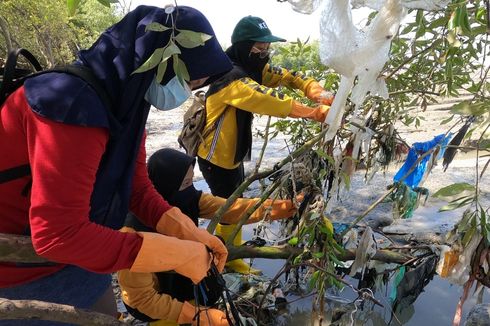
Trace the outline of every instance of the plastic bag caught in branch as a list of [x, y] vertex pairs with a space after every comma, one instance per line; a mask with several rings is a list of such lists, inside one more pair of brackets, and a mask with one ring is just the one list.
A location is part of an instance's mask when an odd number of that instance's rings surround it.
[[306, 14], [310, 14], [314, 12], [319, 6], [322, 0], [288, 0], [289, 4], [290, 3], [294, 10], [300, 13]]
[[[445, 10], [446, 7], [450, 1], [448, 0], [430, 0], [432, 1], [424, 0], [402, 0], [401, 3], [405, 8], [412, 9], [421, 9], [429, 11]], [[385, 0], [352, 0], [351, 4], [353, 8], [367, 7], [376, 10], [380, 10], [384, 4]]]
[[[405, 15], [406, 11], [397, 0], [387, 0], [372, 23], [366, 30], [357, 29], [353, 23], [350, 2], [345, 1], [325, 0], [320, 25], [321, 30], [320, 41], [320, 57], [323, 63], [342, 75], [341, 82], [331, 109], [325, 121], [330, 126], [326, 136], [327, 140], [333, 138], [339, 128], [343, 115], [348, 94], [352, 91], [351, 99], [357, 108], [361, 105], [367, 92], [387, 96], [387, 90], [384, 81], [377, 78], [380, 72], [388, 58], [390, 43], [398, 28], [401, 20]], [[357, 83], [352, 89], [356, 76]]]
[[[345, 109], [346, 100], [352, 89], [351, 100], [357, 108], [361, 106], [367, 93], [376, 94], [384, 98], [388, 98], [388, 91], [384, 80], [377, 77], [388, 59], [391, 40], [397, 31], [401, 21], [406, 14], [406, 8], [418, 8], [428, 10], [443, 10], [450, 0], [353, 0], [349, 1], [329, 0], [324, 0], [320, 24], [320, 57], [323, 63], [342, 75], [340, 85], [330, 111], [325, 121], [329, 126], [329, 130], [326, 135], [327, 140], [332, 139], [340, 126]], [[352, 20], [351, 3], [354, 8], [367, 7], [379, 11], [372, 23], [364, 29], [357, 29]], [[296, 11], [304, 13], [311, 13], [316, 10], [321, 0], [288, 0]], [[356, 77], [357, 81], [354, 87]]]

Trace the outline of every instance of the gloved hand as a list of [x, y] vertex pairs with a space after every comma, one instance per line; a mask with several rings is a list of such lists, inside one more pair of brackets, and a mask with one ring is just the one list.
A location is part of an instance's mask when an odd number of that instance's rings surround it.
[[333, 94], [331, 92], [327, 91], [322, 87], [321, 87], [319, 83], [314, 81], [309, 84], [306, 90], [305, 95], [310, 99], [318, 103], [331, 106], [332, 103], [334, 98]]
[[324, 122], [329, 111], [330, 107], [326, 105], [321, 105], [317, 107], [309, 107], [302, 104], [296, 101], [293, 101], [293, 107], [291, 112], [288, 116], [295, 118], [306, 118], [314, 120], [320, 122]]
[[191, 279], [196, 284], [200, 282], [207, 274], [210, 268], [211, 262], [211, 258], [204, 244], [195, 241], [183, 240], [151, 232], [137, 232], [143, 239], [142, 245], [133, 264], [130, 269], [131, 272], [136, 272], [147, 273], [174, 270], [176, 272]]
[[199, 325], [198, 322], [198, 318], [196, 315], [197, 311], [195, 306], [186, 301], [183, 305], [182, 309], [177, 321], [180, 324], [188, 324], [204, 326], [229, 326], [226, 315], [223, 311], [216, 309], [204, 309], [199, 312]]
[[209, 248], [210, 248], [213, 253], [215, 259], [215, 263], [219, 271], [222, 272], [224, 268], [228, 254], [226, 247], [220, 239], [203, 229], [198, 228], [190, 218], [181, 212], [179, 208], [174, 207], [164, 213], [157, 224], [156, 229], [159, 233], [183, 239], [201, 242]]

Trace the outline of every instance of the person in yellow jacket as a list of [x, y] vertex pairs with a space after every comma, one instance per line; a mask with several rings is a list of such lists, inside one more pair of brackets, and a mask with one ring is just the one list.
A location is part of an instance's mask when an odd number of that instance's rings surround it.
[[[127, 270], [118, 271], [118, 279], [122, 294], [122, 300], [131, 314], [138, 319], [149, 322], [151, 326], [174, 325], [185, 323], [197, 323], [194, 319], [198, 311], [192, 302], [194, 298], [194, 288], [193, 283], [189, 278], [173, 272], [143, 273], [138, 273]], [[148, 160], [148, 170], [149, 176], [156, 190], [172, 205], [179, 208], [198, 225], [198, 218], [212, 218], [218, 209], [225, 203], [226, 199], [196, 190], [193, 184], [195, 159], [175, 149], [165, 148], [155, 152]], [[253, 223], [262, 219], [267, 210], [267, 218], [273, 220], [291, 217], [297, 211], [291, 200], [266, 200], [249, 218], [246, 223]], [[232, 224], [237, 223], [242, 213], [255, 204], [260, 199], [251, 199], [239, 198], [223, 216], [223, 221]], [[216, 309], [199, 310], [200, 325], [228, 325], [225, 313]], [[209, 276], [202, 281], [206, 290], [207, 306], [212, 305], [219, 299], [217, 281]], [[142, 225], [135, 216], [130, 215], [126, 221], [124, 231], [129, 232], [153, 232], [149, 228]], [[202, 297], [199, 302], [203, 303]]]
[[[279, 117], [305, 118], [324, 122], [333, 98], [318, 82], [301, 74], [269, 65], [270, 43], [286, 40], [272, 35], [266, 23], [260, 17], [248, 16], [240, 20], [233, 31], [231, 39], [232, 45], [225, 51], [233, 63], [234, 68], [211, 84], [206, 94], [206, 124], [203, 132], [208, 135], [200, 145], [198, 151], [198, 161], [199, 167], [213, 195], [228, 198], [244, 180], [243, 161], [250, 158], [252, 142], [252, 122], [254, 113]], [[314, 107], [308, 107], [274, 89], [279, 86], [284, 86], [302, 91], [310, 99], [320, 104]], [[251, 268], [242, 260], [236, 260], [226, 265], [238, 272], [258, 274], [260, 271]], [[217, 228], [217, 234], [227, 238], [235, 226], [220, 224]], [[233, 241], [237, 245], [241, 243], [240, 233]]]

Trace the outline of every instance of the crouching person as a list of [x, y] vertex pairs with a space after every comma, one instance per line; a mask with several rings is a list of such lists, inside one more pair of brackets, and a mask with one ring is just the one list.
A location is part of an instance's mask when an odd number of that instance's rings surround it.
[[[182, 323], [195, 323], [199, 315], [200, 325], [228, 325], [225, 313], [216, 309], [199, 310], [191, 301], [195, 298], [194, 285], [190, 279], [178, 274], [170, 272], [150, 273], [135, 273], [128, 270], [118, 272], [119, 283], [122, 291], [122, 298], [129, 312], [136, 318], [143, 321], [149, 321], [151, 325], [176, 325]], [[177, 150], [166, 148], [157, 151], [148, 159], [148, 168], [149, 176], [156, 190], [172, 205], [178, 207], [198, 225], [198, 218], [210, 219], [225, 202], [223, 198], [199, 191], [194, 187], [193, 182], [195, 159]], [[272, 220], [292, 217], [295, 213], [296, 209], [291, 200], [266, 200], [259, 209], [250, 216], [246, 223], [253, 223], [261, 220], [266, 209], [271, 209], [268, 217]], [[200, 284], [198, 302], [207, 306], [211, 306], [218, 300], [221, 291], [216, 280], [212, 276], [208, 276]], [[239, 198], [223, 216], [223, 222], [237, 224], [242, 213], [255, 204], [260, 199], [251, 199]], [[130, 215], [127, 220], [125, 231], [151, 231], [141, 224], [134, 216]], [[200, 295], [204, 289], [206, 302]]]
[[[229, 325], [225, 312], [216, 309], [208, 308], [217, 302], [222, 291], [215, 276], [210, 275], [204, 278], [198, 285], [194, 285], [191, 279], [174, 272], [138, 273], [125, 269], [117, 273], [122, 299], [128, 311], [132, 316], [153, 326], [175, 326], [181, 324], [224, 326]], [[133, 215], [129, 214], [124, 227], [121, 231], [126, 232], [156, 232], [145, 226]], [[195, 304], [197, 301], [200, 305]]]

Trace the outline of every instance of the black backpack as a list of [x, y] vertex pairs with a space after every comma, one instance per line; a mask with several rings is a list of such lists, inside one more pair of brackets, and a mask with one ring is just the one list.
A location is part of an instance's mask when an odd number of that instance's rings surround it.
[[[10, 94], [23, 85], [26, 79], [49, 72], [59, 72], [68, 73], [80, 77], [94, 89], [108, 110], [111, 108], [111, 103], [110, 98], [103, 87], [90, 69], [84, 66], [78, 65], [66, 65], [44, 70], [38, 61], [32, 53], [25, 49], [21, 48], [11, 50], [8, 55], [4, 67], [0, 69], [0, 111], [4, 103]], [[29, 163], [0, 171], [0, 184], [14, 180], [31, 174]], [[32, 69], [19, 68], [17, 64], [20, 55], [26, 58], [32, 67]]]

